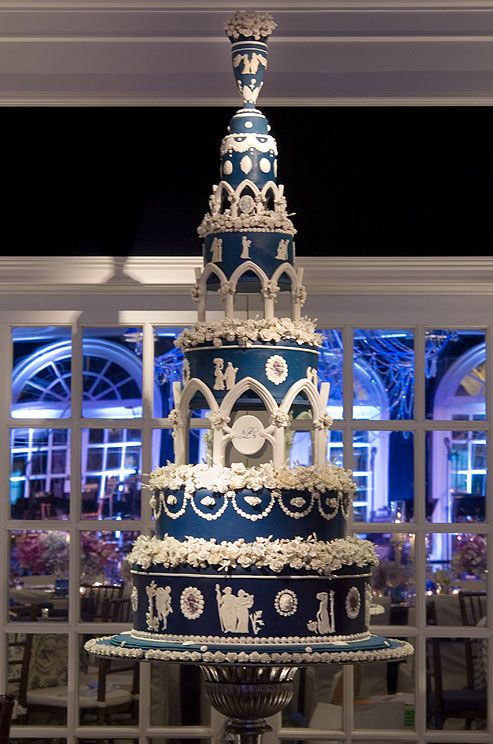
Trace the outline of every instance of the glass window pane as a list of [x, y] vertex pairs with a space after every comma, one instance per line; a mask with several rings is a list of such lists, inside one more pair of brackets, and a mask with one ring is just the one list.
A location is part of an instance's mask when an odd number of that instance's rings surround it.
[[81, 491], [82, 501], [81, 514], [84, 519], [139, 519], [141, 511], [141, 429], [100, 429], [97, 438], [93, 436], [94, 430], [82, 429], [82, 478]]
[[354, 391], [353, 406], [353, 419], [374, 419], [381, 420], [412, 419], [414, 414], [414, 334], [411, 330], [383, 329], [376, 330], [360, 329], [354, 331], [353, 387]]
[[[483, 730], [487, 727], [487, 665], [488, 641], [484, 639], [454, 638], [433, 638], [426, 641], [427, 666], [427, 728], [432, 729], [468, 728]], [[455, 701], [452, 706], [449, 701]]]
[[486, 395], [485, 391], [486, 369], [486, 351], [485, 334], [484, 330], [438, 329], [429, 329], [425, 335], [425, 377], [426, 417], [430, 419], [481, 420], [486, 417]]
[[366, 539], [373, 543], [379, 560], [379, 565], [373, 568], [371, 582], [374, 595], [373, 605], [371, 613], [372, 623], [378, 625], [416, 625], [414, 609], [415, 601], [415, 535], [407, 533], [358, 533], [357, 537]]
[[[26, 701], [25, 706], [20, 706], [15, 710], [13, 723], [17, 725], [36, 726], [48, 726], [67, 725], [68, 690], [67, 681], [68, 639], [67, 634], [57, 634], [46, 632], [38, 634], [16, 633], [7, 633], [8, 687], [10, 692], [15, 693], [17, 698]], [[47, 742], [45, 738], [39, 741]], [[36, 741], [29, 738], [29, 742]], [[56, 741], [50, 737], [50, 741]]]
[[151, 663], [151, 693], [150, 697], [151, 713], [151, 726], [210, 726], [210, 703], [204, 692], [204, 681], [200, 670], [197, 666]]
[[320, 383], [326, 381], [330, 383], [329, 404], [327, 410], [334, 420], [343, 418], [343, 348], [342, 331], [333, 329], [316, 329], [323, 334], [323, 344], [319, 358], [318, 365], [318, 378]]
[[115, 327], [83, 329], [83, 393], [82, 416], [92, 418], [134, 418], [142, 416], [142, 333], [140, 328]]
[[67, 327], [51, 326], [47, 327], [17, 327], [12, 330], [13, 356], [12, 389], [12, 406], [11, 413], [13, 418], [65, 418], [71, 415], [71, 330]]
[[485, 535], [475, 534], [443, 533], [428, 533], [426, 537], [427, 567], [427, 579], [426, 586], [428, 623], [435, 625], [476, 625], [487, 614], [486, 591], [487, 561], [487, 539]]
[[412, 432], [391, 431], [353, 431], [353, 477], [358, 486], [353, 503], [355, 521], [372, 522], [407, 522], [413, 520], [414, 508], [414, 436]]
[[154, 429], [152, 436], [152, 469], [173, 461], [174, 461], [174, 455], [172, 431], [171, 429]]
[[13, 621], [17, 620], [42, 619], [68, 618], [68, 582], [69, 532], [38, 530], [15, 530], [10, 532], [10, 574], [9, 597], [9, 619]]
[[[415, 727], [415, 677], [414, 672], [415, 656], [411, 655], [401, 662], [363, 664], [354, 666], [354, 729], [407, 730], [412, 731]], [[415, 646], [415, 639], [406, 638], [408, 642]]]
[[183, 369], [183, 352], [173, 344], [184, 328], [170, 327], [154, 327], [154, 416], [166, 418], [174, 406], [173, 395], [173, 382], [182, 381]]
[[[138, 726], [138, 706], [140, 682], [139, 677], [139, 662], [128, 658], [117, 659], [102, 659], [89, 654], [84, 649], [84, 644], [88, 638], [80, 635], [79, 646], [81, 648], [79, 674], [79, 721], [82, 726]], [[118, 743], [133, 740], [118, 738]], [[112, 741], [105, 736], [104, 742]]]
[[27, 429], [17, 428], [10, 431], [11, 450], [10, 493], [11, 514], [13, 519], [67, 519], [69, 512], [70, 488], [70, 451], [68, 430], [42, 429]]
[[300, 740], [303, 736], [303, 728], [334, 730], [342, 730], [343, 690], [343, 672], [342, 665], [332, 663], [325, 665], [320, 665], [300, 669], [294, 680], [295, 692], [292, 700], [282, 712], [282, 727], [299, 728]]
[[125, 558], [140, 533], [133, 531], [116, 531], [81, 531], [81, 565], [80, 569], [81, 583], [81, 620], [85, 622], [131, 622], [130, 593], [131, 589], [130, 568]]
[[486, 520], [487, 454], [487, 434], [485, 430], [477, 431], [466, 430], [442, 431], [426, 432], [426, 516], [428, 521], [439, 523], [458, 522], [481, 522]]

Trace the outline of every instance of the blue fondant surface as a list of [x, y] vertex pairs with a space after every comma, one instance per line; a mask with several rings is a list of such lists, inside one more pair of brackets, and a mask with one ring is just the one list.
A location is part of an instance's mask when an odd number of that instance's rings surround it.
[[[206, 236], [204, 240], [204, 265], [212, 261], [212, 243], [215, 238], [222, 240], [222, 260], [216, 264], [229, 279], [235, 269], [244, 264], [246, 260], [252, 260], [270, 279], [276, 269], [284, 263], [294, 264], [294, 248], [293, 238], [289, 233], [281, 232], [259, 232], [246, 230], [244, 231], [218, 232]], [[258, 278], [254, 273], [242, 275], [239, 281], [238, 287], [245, 291], [243, 285], [250, 284], [253, 291], [259, 291], [260, 287]], [[287, 252], [287, 257], [283, 259], [276, 258], [279, 244], [281, 240], [288, 241]], [[241, 257], [243, 249], [242, 240], [244, 236], [251, 242], [248, 248], [249, 259]], [[208, 289], [216, 289], [219, 285], [219, 281], [216, 275], [212, 274], [208, 280]], [[284, 273], [280, 278], [280, 286], [289, 288], [292, 280]]]

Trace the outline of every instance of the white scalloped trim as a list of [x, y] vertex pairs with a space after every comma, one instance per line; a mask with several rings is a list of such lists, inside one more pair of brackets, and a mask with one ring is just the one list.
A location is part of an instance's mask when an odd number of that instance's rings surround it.
[[85, 650], [97, 656], [110, 657], [128, 657], [136, 659], [155, 660], [171, 662], [230, 663], [278, 664], [354, 663], [376, 661], [387, 661], [407, 658], [415, 652], [412, 645], [404, 641], [395, 641], [400, 645], [395, 648], [390, 648], [390, 642], [395, 639], [386, 639], [389, 647], [381, 649], [350, 651], [305, 651], [305, 653], [291, 652], [247, 652], [199, 651], [185, 650], [181, 651], [161, 650], [148, 650], [128, 648], [124, 645], [116, 646], [104, 645], [101, 641], [109, 640], [111, 636], [93, 639], [85, 644]]
[[[228, 637], [218, 636], [161, 634], [133, 629], [125, 633], [138, 640], [141, 639], [163, 642], [170, 642], [187, 644], [234, 645], [242, 644], [257, 645], [293, 645], [320, 644], [321, 640], [320, 636], [278, 636], [262, 637], [254, 636]], [[330, 635], [330, 643], [335, 643], [365, 641], [371, 637], [371, 633], [369, 631], [348, 635]]]
[[243, 569], [251, 567], [268, 568], [278, 574], [285, 568], [310, 571], [320, 575], [327, 575], [345, 566], [357, 565], [359, 567], [378, 564], [374, 545], [369, 541], [352, 537], [336, 539], [328, 542], [318, 541], [314, 535], [307, 538], [277, 539], [257, 537], [254, 542], [246, 542], [242, 539], [231, 542], [217, 542], [215, 538], [208, 540], [201, 538], [188, 537], [182, 542], [171, 536], [166, 536], [162, 539], [141, 535], [137, 539], [132, 550], [126, 559], [131, 563], [147, 569], [154, 565], [161, 565], [166, 569], [187, 566], [204, 569], [210, 567], [221, 570], [238, 568]]
[[242, 153], [247, 151], [251, 148], [262, 153], [267, 153], [271, 152], [276, 156], [278, 155], [277, 144], [275, 138], [269, 134], [235, 132], [224, 137], [221, 143], [220, 150], [221, 157], [234, 152]]

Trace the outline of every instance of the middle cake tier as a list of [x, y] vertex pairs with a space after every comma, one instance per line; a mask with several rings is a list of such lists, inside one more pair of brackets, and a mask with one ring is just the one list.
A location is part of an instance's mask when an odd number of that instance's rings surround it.
[[287, 539], [306, 538], [315, 533], [320, 540], [331, 540], [346, 536], [346, 524], [355, 487], [350, 471], [330, 464], [322, 466], [305, 466], [276, 468], [270, 462], [249, 469], [242, 464], [234, 464], [230, 467], [199, 465], [169, 465], [159, 468], [152, 473], [149, 484], [153, 492], [151, 502], [156, 522], [156, 533], [159, 539], [167, 534], [181, 540], [191, 535], [200, 538], [209, 539], [224, 535], [230, 540], [274, 537]]

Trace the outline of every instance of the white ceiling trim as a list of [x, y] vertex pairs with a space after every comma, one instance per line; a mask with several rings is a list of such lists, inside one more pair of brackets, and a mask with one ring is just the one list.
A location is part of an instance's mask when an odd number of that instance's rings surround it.
[[[195, 269], [201, 266], [201, 257], [69, 257], [49, 256], [45, 257], [9, 256], [0, 258], [0, 294], [124, 294], [130, 296], [156, 294], [182, 294], [189, 291], [195, 282]], [[493, 295], [493, 257], [441, 257], [431, 258], [357, 257], [353, 258], [305, 257], [297, 261], [297, 266], [304, 268], [304, 281], [309, 292], [316, 295], [403, 295], [412, 296], [435, 295]]]
[[[228, 42], [221, 30], [231, 10], [231, 0], [169, 2], [162, 0], [141, 3], [110, 0], [56, 0], [37, 3], [3, 0], [0, 4], [0, 105], [56, 105], [235, 106], [238, 102], [229, 63]], [[278, 106], [375, 105], [489, 105], [493, 103], [493, 0], [462, 1], [454, 0], [372, 0], [313, 0], [307, 4], [294, 0], [279, 2], [257, 0], [255, 7], [271, 9], [279, 26], [273, 38], [270, 68], [261, 105]]]

